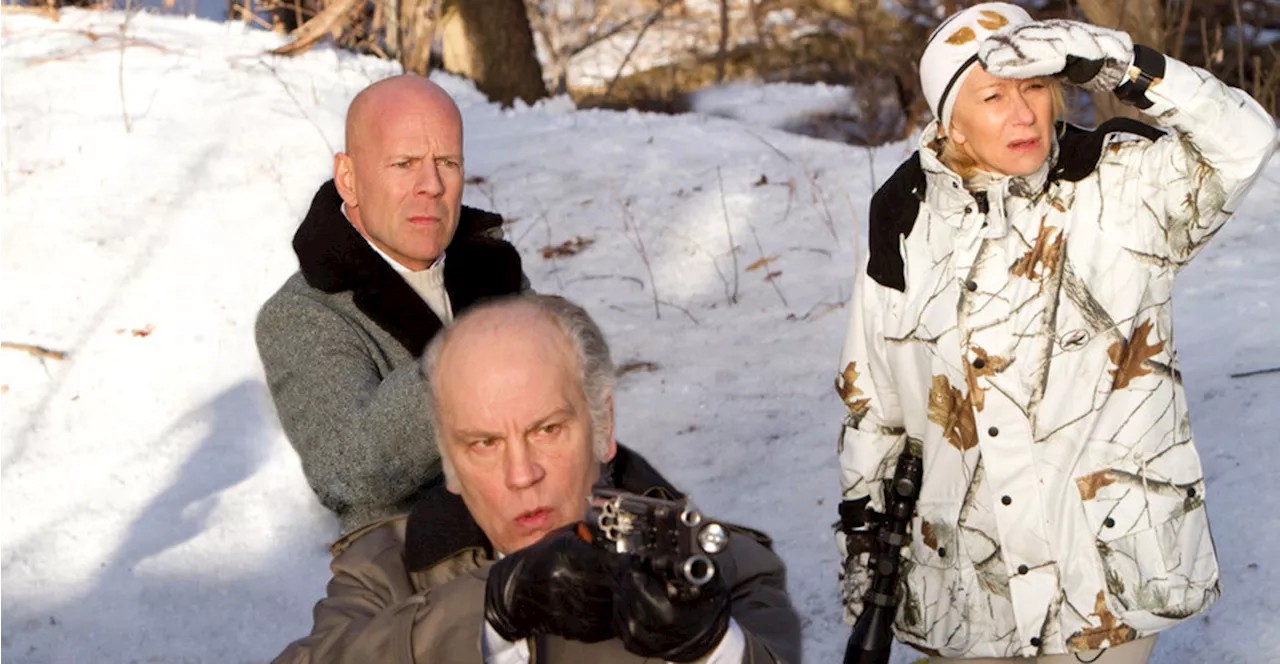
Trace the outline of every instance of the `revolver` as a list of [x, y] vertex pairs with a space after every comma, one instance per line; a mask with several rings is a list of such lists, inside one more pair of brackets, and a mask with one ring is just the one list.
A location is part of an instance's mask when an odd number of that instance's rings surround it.
[[718, 569], [710, 557], [726, 549], [729, 542], [729, 530], [719, 523], [706, 520], [689, 499], [667, 500], [639, 495], [612, 488], [596, 487], [589, 500], [584, 521], [579, 527], [579, 536], [606, 551], [617, 553], [630, 553], [641, 558], [666, 581], [668, 595], [674, 599], [696, 597], [699, 588], [715, 578]]

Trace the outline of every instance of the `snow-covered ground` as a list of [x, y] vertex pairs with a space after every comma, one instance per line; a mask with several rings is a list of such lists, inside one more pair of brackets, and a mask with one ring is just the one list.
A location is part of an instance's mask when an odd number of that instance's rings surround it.
[[[345, 105], [359, 88], [394, 71], [387, 63], [319, 48], [293, 61], [261, 55], [283, 38], [231, 24], [138, 15], [130, 22], [122, 69], [118, 15], [67, 10], [60, 22], [9, 14], [2, 19], [3, 199], [0, 332], [4, 340], [68, 352], [62, 360], [0, 350], [2, 435], [3, 659], [7, 662], [262, 662], [309, 629], [311, 604], [325, 592], [327, 545], [338, 525], [312, 498], [266, 394], [251, 334], [256, 308], [297, 266], [288, 241], [340, 144]], [[907, 143], [869, 151], [722, 118], [576, 110], [564, 98], [506, 112], [487, 103], [464, 81], [441, 76], [466, 116], [468, 202], [506, 214], [534, 287], [585, 303], [609, 332], [618, 362], [644, 367], [621, 378], [619, 438], [650, 456], [710, 514], [766, 529], [789, 564], [792, 595], [804, 617], [807, 662], [836, 662], [848, 631], [840, 624], [831, 529], [838, 489], [834, 445], [842, 414], [831, 384], [869, 195], [910, 150]], [[1280, 164], [1274, 163], [1228, 227], [1183, 275], [1177, 308], [1179, 350], [1206, 472], [1226, 594], [1211, 612], [1162, 636], [1156, 662], [1262, 663], [1280, 661], [1279, 467], [1280, 373], [1231, 378], [1230, 374], [1280, 366], [1280, 217]], [[596, 240], [577, 255], [545, 260], [540, 249], [580, 237]], [[786, 95], [760, 95], [759, 105], [786, 105]], [[916, 659], [904, 649], [895, 664]]]

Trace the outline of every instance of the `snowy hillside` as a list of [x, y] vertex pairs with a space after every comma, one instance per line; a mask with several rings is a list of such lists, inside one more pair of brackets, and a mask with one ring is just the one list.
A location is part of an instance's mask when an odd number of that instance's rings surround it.
[[[265, 662], [310, 628], [310, 606], [323, 594], [334, 521], [313, 499], [269, 402], [251, 335], [256, 309], [297, 266], [288, 241], [341, 144], [345, 105], [361, 86], [395, 72], [388, 63], [320, 48], [294, 60], [261, 55], [282, 38], [231, 24], [140, 15], [131, 20], [121, 65], [119, 15], [66, 11], [60, 22], [9, 14], [2, 21], [3, 194], [0, 266], [2, 339], [68, 353], [62, 360], [7, 348], [0, 352], [2, 436], [3, 658], [6, 663], [141, 662]], [[807, 662], [835, 662], [845, 643], [835, 586], [836, 556], [830, 533], [838, 491], [834, 442], [843, 413], [832, 385], [869, 195], [911, 149], [907, 144], [869, 151], [718, 117], [578, 111], [565, 98], [507, 112], [487, 104], [467, 82], [441, 76], [466, 118], [467, 203], [504, 213], [535, 288], [572, 297], [592, 310], [611, 338], [617, 361], [634, 369], [620, 380], [618, 435], [692, 492], [705, 513], [766, 529], [789, 564], [792, 595], [804, 616]], [[1221, 558], [1225, 596], [1211, 612], [1162, 636], [1155, 662], [1280, 662], [1280, 481], [1280, 373], [1231, 378], [1232, 374], [1280, 366], [1280, 163], [1277, 159], [1234, 220], [1183, 275], [1177, 305], [1178, 345], [1209, 488], [1208, 503]], [[753, 104], [785, 104], [787, 95], [737, 95]], [[752, 117], [786, 116], [756, 108]], [[894, 664], [917, 659], [904, 649]]]

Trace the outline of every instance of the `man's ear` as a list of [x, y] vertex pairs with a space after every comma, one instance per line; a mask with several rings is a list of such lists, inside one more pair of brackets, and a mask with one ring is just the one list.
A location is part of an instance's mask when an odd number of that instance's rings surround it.
[[339, 194], [349, 209], [359, 206], [355, 187], [355, 178], [353, 161], [350, 155], [341, 152], [334, 155], [334, 181]]
[[614, 435], [614, 401], [611, 395], [607, 401], [606, 415], [607, 425], [604, 431], [608, 441], [605, 455], [599, 460], [603, 463], [611, 461], [615, 456], [617, 452], [617, 444]]

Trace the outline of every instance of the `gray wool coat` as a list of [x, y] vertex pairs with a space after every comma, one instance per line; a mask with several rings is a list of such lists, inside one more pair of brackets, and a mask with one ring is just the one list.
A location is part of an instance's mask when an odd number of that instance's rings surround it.
[[[292, 242], [301, 268], [261, 307], [254, 332], [270, 390], [285, 433], [300, 458], [304, 474], [320, 501], [339, 516], [343, 533], [393, 515], [406, 513], [420, 493], [435, 483], [440, 475], [439, 454], [427, 419], [425, 381], [417, 361], [428, 342], [443, 326], [421, 297], [368, 244], [341, 213], [341, 201], [332, 180], [321, 187]], [[517, 251], [502, 239], [502, 218], [495, 214], [464, 207], [453, 241], [446, 250], [445, 283], [455, 313], [485, 299], [520, 292], [526, 285]]]

